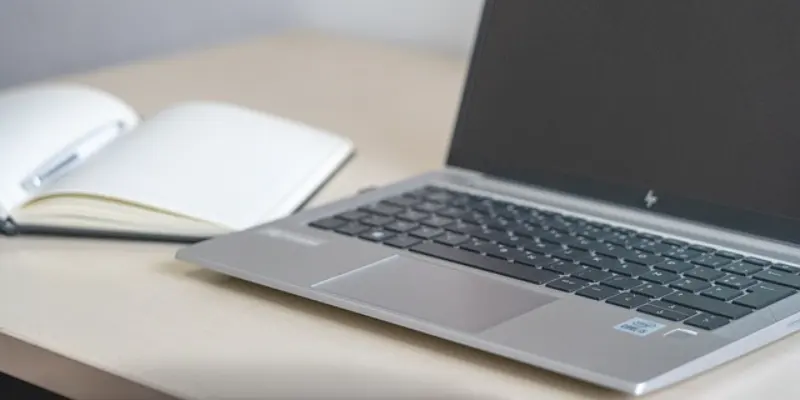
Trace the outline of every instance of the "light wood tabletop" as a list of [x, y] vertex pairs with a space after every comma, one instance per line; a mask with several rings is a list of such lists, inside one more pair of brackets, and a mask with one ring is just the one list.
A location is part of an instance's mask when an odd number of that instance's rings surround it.
[[[147, 398], [158, 393], [184, 398], [444, 398], [531, 399], [624, 398], [619, 394], [400, 328], [203, 270], [174, 260], [177, 244], [18, 237], [0, 239], [0, 331], [6, 335], [0, 343], [0, 367], [81, 398]], [[118, 95], [146, 116], [176, 102], [200, 99], [227, 101], [312, 124], [353, 138], [358, 155], [310, 202], [309, 207], [354, 193], [363, 187], [386, 183], [443, 166], [467, 65], [466, 61], [411, 49], [300, 32], [276, 36], [63, 78], [96, 86]], [[793, 380], [800, 357], [800, 337], [792, 337], [690, 381], [647, 397], [655, 399], [707, 399], [800, 398], [800, 382]], [[120, 379], [100, 378], [94, 391], [89, 380], [62, 381], [80, 363]], [[62, 356], [46, 374], [36, 365], [43, 360], [35, 348]], [[23, 342], [37, 346], [22, 351]]]

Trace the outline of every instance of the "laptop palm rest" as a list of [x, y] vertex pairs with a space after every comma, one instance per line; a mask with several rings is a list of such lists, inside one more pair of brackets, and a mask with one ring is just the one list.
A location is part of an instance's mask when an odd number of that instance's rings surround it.
[[343, 298], [359, 302], [391, 312], [466, 332], [479, 332], [552, 302], [557, 299], [495, 278], [430, 263], [410, 257], [394, 256], [319, 283], [313, 286], [318, 290]]

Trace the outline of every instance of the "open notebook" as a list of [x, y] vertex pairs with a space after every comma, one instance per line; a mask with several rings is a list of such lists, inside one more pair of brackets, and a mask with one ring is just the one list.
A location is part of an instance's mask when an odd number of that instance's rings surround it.
[[144, 120], [131, 107], [115, 96], [93, 88], [70, 84], [51, 84], [21, 87], [0, 92], [0, 189], [0, 217], [6, 234], [42, 233], [91, 235], [191, 241], [246, 228], [288, 215], [303, 205], [353, 154], [353, 144], [344, 137], [297, 122], [231, 104], [199, 101], [174, 105]]

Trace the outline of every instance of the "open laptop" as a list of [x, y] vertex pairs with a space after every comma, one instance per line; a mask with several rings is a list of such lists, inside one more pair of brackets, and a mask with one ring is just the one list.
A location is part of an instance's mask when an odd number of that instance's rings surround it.
[[484, 9], [446, 167], [247, 230], [208, 240], [178, 251], [178, 258], [236, 277], [620, 391], [641, 395], [689, 378], [788, 335], [800, 327], [800, 83], [800, 2], [748, 0], [690, 1], [619, 0], [557, 0], [489, 1]]

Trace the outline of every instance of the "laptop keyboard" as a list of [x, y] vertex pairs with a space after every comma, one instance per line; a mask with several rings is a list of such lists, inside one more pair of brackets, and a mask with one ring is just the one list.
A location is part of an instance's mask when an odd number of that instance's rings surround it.
[[655, 316], [705, 330], [714, 330], [795, 294], [800, 290], [800, 267], [777, 264], [727, 251], [644, 233], [561, 214], [436, 187], [425, 187], [363, 207], [312, 222], [313, 227], [518, 279], [593, 300]]

